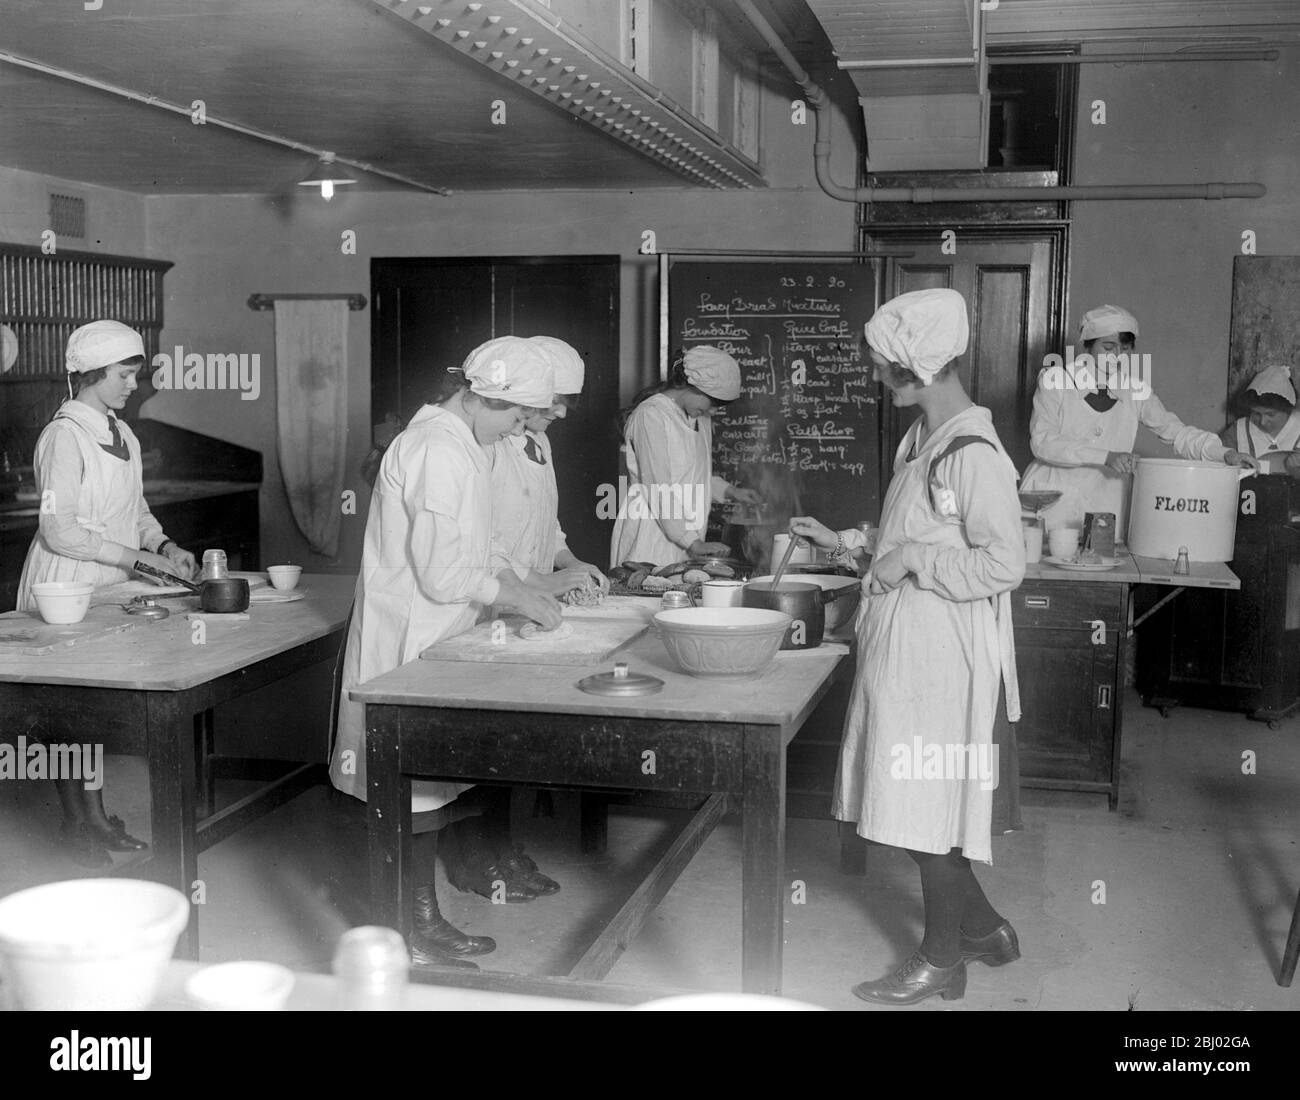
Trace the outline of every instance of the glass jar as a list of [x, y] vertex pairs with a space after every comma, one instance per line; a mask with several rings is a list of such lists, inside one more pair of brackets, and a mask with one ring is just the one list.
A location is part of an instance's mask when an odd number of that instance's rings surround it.
[[216, 549], [211, 549], [204, 552], [200, 580], [215, 580], [228, 577], [227, 556], [224, 550]]

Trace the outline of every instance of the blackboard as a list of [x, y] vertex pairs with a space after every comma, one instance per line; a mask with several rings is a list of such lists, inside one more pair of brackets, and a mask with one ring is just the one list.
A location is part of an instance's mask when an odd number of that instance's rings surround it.
[[874, 308], [874, 282], [870, 267], [839, 263], [746, 262], [682, 262], [673, 263], [669, 270], [669, 320], [672, 352], [708, 343], [730, 353], [742, 367], [742, 396], [714, 416], [714, 468], [727, 481], [757, 489], [769, 498], [785, 496], [778, 488], [793, 477], [795, 496], [792, 506], [840, 530], [879, 516], [879, 398], [861, 333]]

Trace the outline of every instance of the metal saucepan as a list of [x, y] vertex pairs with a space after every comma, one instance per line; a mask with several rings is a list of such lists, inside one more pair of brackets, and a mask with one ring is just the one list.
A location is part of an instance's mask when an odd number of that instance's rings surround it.
[[793, 621], [782, 642], [780, 649], [811, 649], [822, 645], [825, 628], [825, 616], [824, 605], [829, 595], [833, 599], [834, 592], [825, 592], [816, 584], [784, 580], [774, 585], [770, 580], [746, 583], [742, 596], [742, 606], [762, 608], [784, 612], [792, 617]]
[[226, 578], [205, 580], [197, 585], [137, 560], [133, 567], [136, 571], [170, 583], [181, 585], [198, 594], [202, 611], [206, 613], [219, 614], [239, 613], [247, 610], [250, 605], [250, 588], [247, 580], [243, 578]]

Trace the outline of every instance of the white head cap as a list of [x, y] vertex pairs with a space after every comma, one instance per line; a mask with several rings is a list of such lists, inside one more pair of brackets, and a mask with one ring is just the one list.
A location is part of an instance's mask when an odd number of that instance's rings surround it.
[[688, 382], [707, 395], [721, 401], [731, 401], [739, 397], [741, 390], [741, 372], [738, 364], [730, 355], [713, 346], [703, 345], [690, 348], [684, 354], [684, 370]]
[[127, 325], [111, 320], [100, 320], [81, 326], [72, 332], [68, 341], [65, 358], [66, 370], [70, 373], [83, 373], [92, 371], [137, 357], [144, 358], [145, 350], [141, 336]]
[[1080, 341], [1085, 342], [1111, 335], [1129, 332], [1136, 338], [1140, 335], [1137, 319], [1130, 313], [1122, 308], [1111, 305], [1102, 305], [1083, 314], [1080, 325]]
[[870, 346], [880, 354], [915, 373], [924, 385], [928, 385], [943, 367], [968, 349], [969, 325], [965, 301], [961, 294], [951, 289], [937, 288], [906, 293], [890, 300], [880, 307], [865, 326], [865, 334]]
[[555, 389], [555, 373], [550, 359], [537, 345], [523, 337], [503, 336], [489, 341], [474, 349], [466, 359], [461, 369], [470, 383], [471, 390], [480, 396], [529, 407], [548, 408], [553, 404]]
[[569, 344], [557, 338], [546, 336], [532, 336], [530, 341], [539, 346], [552, 362], [555, 375], [555, 393], [560, 394], [576, 395], [582, 391], [585, 375], [585, 364], [578, 352]]
[[1258, 395], [1273, 394], [1280, 396], [1294, 407], [1297, 402], [1297, 394], [1291, 379], [1291, 369], [1289, 365], [1274, 364], [1268, 366], [1256, 374], [1247, 387], [1251, 391]]

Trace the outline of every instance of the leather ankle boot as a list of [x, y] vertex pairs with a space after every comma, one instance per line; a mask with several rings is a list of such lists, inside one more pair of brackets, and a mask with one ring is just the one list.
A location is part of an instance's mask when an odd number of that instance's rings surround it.
[[414, 896], [414, 915], [416, 936], [424, 946], [433, 948], [452, 957], [461, 958], [488, 954], [496, 949], [496, 941], [489, 937], [477, 937], [461, 932], [443, 918], [440, 912], [433, 883], [416, 889]]
[[115, 816], [109, 816], [107, 820], [107, 826], [93, 825], [87, 825], [98, 837], [103, 846], [110, 851], [140, 851], [149, 847], [147, 843], [134, 837], [127, 833], [123, 820]]

